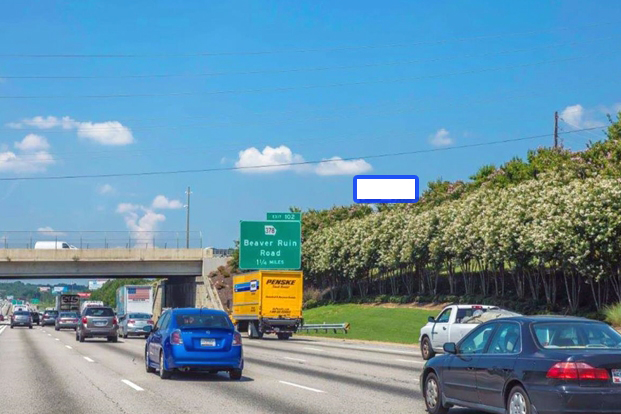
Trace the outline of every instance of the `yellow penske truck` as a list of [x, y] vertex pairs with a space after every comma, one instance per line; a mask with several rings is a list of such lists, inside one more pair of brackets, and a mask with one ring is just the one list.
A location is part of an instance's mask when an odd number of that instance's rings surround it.
[[302, 307], [303, 299], [303, 271], [273, 271], [263, 270], [233, 276], [233, 296], [232, 319], [240, 332], [248, 332], [249, 338], [256, 339], [262, 338], [264, 334], [276, 334], [278, 339], [285, 340], [291, 337], [303, 323]]

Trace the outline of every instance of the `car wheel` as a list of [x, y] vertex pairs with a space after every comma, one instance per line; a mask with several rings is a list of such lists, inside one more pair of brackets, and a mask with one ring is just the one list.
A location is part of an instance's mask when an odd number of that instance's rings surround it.
[[431, 414], [444, 414], [448, 413], [448, 409], [442, 405], [441, 386], [437, 376], [433, 373], [429, 373], [425, 379], [424, 390], [424, 395], [427, 412]]
[[33, 326], [31, 325], [29, 325], [29, 329], [33, 329]]
[[422, 357], [424, 360], [428, 360], [434, 357], [435, 353], [431, 345], [431, 343], [428, 337], [424, 337], [422, 341], [421, 342], [421, 353]]
[[85, 343], [85, 339], [83, 335], [81, 334], [77, 335], [79, 336], [79, 342], [83, 343], [84, 341]]
[[59, 327], [55, 327], [55, 331], [59, 331], [61, 329]]
[[122, 336], [125, 340], [126, 339], [128, 338], [128, 334], [127, 333], [123, 333]]
[[506, 414], [531, 414], [532, 410], [530, 400], [525, 390], [520, 386], [516, 386], [512, 389], [507, 401]]
[[76, 331], [75, 340], [78, 341], [79, 341], [79, 339], [78, 334], [76, 329]]
[[232, 380], [240, 380], [242, 377], [242, 370], [240, 369], [234, 369], [230, 371], [229, 372], [229, 378]]
[[12, 325], [9, 327], [12, 329], [14, 329], [14, 326]]
[[155, 369], [150, 366], [149, 361], [148, 351], [149, 350], [145, 349], [145, 364], [146, 372], [149, 373], [154, 373], [155, 371]]
[[115, 343], [119, 342], [118, 341], [118, 336], [113, 336], [112, 338], [112, 342]]
[[161, 379], [170, 379], [172, 376], [172, 371], [164, 369], [164, 353], [162, 352], [160, 353], [159, 370], [159, 374]]

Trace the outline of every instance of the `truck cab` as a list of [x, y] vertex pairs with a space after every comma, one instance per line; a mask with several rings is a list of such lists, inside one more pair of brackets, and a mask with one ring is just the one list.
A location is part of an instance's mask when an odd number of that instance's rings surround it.
[[486, 312], [491, 309], [498, 309], [498, 307], [486, 305], [452, 305], [444, 308], [436, 318], [430, 316], [426, 325], [421, 328], [419, 340], [423, 359], [427, 360], [433, 357], [437, 353], [443, 352], [443, 347], [445, 343], [452, 342], [457, 342], [478, 324], [466, 323], [462, 322], [478, 314]]

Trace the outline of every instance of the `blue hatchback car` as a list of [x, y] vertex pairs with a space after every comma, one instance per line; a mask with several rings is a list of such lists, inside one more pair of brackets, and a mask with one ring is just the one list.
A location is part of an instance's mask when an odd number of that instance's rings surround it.
[[146, 341], [145, 354], [145, 361], [146, 371], [151, 373], [157, 371], [162, 379], [169, 379], [175, 371], [202, 371], [212, 373], [227, 371], [232, 381], [241, 379], [244, 364], [241, 335], [235, 329], [228, 315], [223, 311], [209, 309], [189, 308], [178, 308], [165, 311], [152, 329]]

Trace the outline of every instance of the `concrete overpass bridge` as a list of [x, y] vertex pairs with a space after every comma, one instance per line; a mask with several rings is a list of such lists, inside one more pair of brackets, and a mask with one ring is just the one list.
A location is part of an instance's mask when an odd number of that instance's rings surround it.
[[69, 278], [73, 279], [122, 278], [150, 278], [159, 279], [155, 284], [155, 298], [154, 315], [158, 315], [162, 308], [194, 306], [222, 309], [222, 303], [208, 276], [210, 272], [227, 263], [228, 257], [215, 254], [212, 248], [169, 249], [155, 248], [102, 248], [98, 249], [0, 249], [0, 279], [56, 279]]

